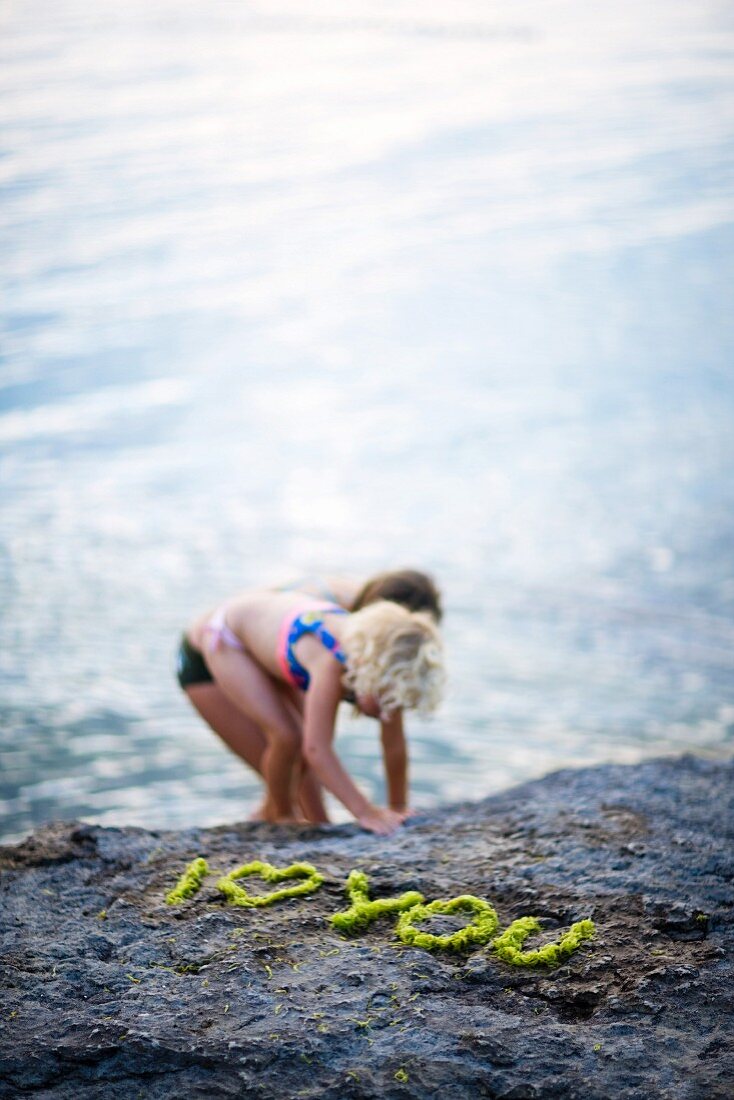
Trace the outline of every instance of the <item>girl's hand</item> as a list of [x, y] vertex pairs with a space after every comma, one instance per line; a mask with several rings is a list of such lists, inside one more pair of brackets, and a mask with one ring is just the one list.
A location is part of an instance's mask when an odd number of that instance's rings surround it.
[[390, 835], [396, 831], [408, 815], [407, 811], [397, 811], [379, 807], [371, 806], [357, 818], [358, 823], [365, 829], [376, 834], [385, 836]]

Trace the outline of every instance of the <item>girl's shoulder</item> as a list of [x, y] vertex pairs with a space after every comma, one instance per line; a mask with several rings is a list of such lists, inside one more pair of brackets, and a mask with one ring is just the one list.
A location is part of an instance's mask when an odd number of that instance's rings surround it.
[[326, 588], [332, 599], [342, 607], [351, 610], [358, 595], [364, 585], [364, 579], [350, 575], [336, 575], [325, 577]]

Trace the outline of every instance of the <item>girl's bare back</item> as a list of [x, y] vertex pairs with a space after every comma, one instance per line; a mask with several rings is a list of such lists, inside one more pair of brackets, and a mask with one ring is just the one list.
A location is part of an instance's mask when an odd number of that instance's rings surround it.
[[308, 594], [292, 591], [248, 590], [230, 599], [199, 617], [186, 632], [191, 644], [205, 653], [212, 639], [207, 627], [217, 614], [224, 612], [224, 622], [255, 660], [267, 671], [278, 678], [282, 675], [278, 652], [278, 643], [283, 623], [309, 607], [324, 606], [325, 601], [316, 599]]

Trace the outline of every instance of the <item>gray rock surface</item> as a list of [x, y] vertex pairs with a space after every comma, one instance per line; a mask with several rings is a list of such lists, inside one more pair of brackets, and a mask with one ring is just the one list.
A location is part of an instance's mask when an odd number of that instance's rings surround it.
[[[686, 758], [560, 772], [476, 804], [453, 806], [416, 819], [387, 841], [350, 826], [282, 827], [249, 824], [174, 833], [63, 824], [42, 829], [20, 845], [0, 850], [0, 962], [3, 996], [0, 1012], [0, 1096], [131, 1097], [475, 1098], [674, 1098], [700, 1100], [734, 1095], [734, 1040], [732, 1036], [733, 763]], [[428, 900], [471, 892], [492, 902], [504, 927], [522, 914], [540, 917], [549, 941], [576, 919], [593, 918], [596, 937], [556, 970], [511, 968], [485, 946], [458, 957], [399, 944], [391, 917], [383, 917], [362, 934], [347, 940], [331, 928], [327, 917], [345, 906], [344, 882], [352, 867], [368, 873], [374, 897], [418, 889]], [[221, 873], [257, 858], [282, 866], [304, 859], [316, 865], [327, 881], [315, 894], [255, 910], [234, 908], [216, 889], [216, 874], [206, 878], [198, 894], [174, 908], [164, 899], [189, 861], [202, 854]], [[451, 918], [436, 918], [425, 930], [446, 931]]]

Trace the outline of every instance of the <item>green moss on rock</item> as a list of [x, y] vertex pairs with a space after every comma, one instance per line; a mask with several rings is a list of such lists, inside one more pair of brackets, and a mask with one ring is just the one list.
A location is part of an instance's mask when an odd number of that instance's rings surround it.
[[[466, 951], [477, 945], [487, 944], [498, 928], [498, 918], [495, 910], [488, 902], [472, 895], [463, 895], [450, 899], [440, 899], [427, 904], [418, 904], [400, 914], [395, 931], [404, 943], [430, 950]], [[458, 912], [470, 912], [474, 918], [464, 927], [451, 934], [437, 935], [420, 931], [415, 925], [435, 915], [452, 915]]]
[[595, 930], [594, 922], [587, 919], [573, 924], [560, 940], [529, 951], [522, 950], [525, 941], [532, 935], [541, 931], [540, 921], [533, 917], [523, 917], [516, 920], [498, 937], [494, 940], [492, 945], [498, 956], [510, 965], [528, 967], [544, 966], [553, 967], [557, 966], [577, 950], [581, 943], [593, 937]]
[[167, 904], [172, 905], [178, 904], [197, 893], [201, 886], [203, 879], [209, 872], [207, 861], [203, 858], [199, 857], [189, 864], [173, 890], [169, 892], [166, 898]]
[[331, 916], [330, 921], [333, 926], [344, 933], [353, 934], [363, 931], [375, 920], [386, 914], [400, 913], [424, 901], [424, 896], [416, 891], [408, 891], [398, 897], [369, 899], [369, 877], [363, 872], [353, 869], [347, 878], [346, 891], [351, 903], [350, 907]]
[[[325, 879], [310, 863], [294, 863], [288, 867], [279, 869], [265, 862], [255, 861], [237, 868], [217, 881], [217, 887], [230, 903], [239, 907], [250, 908], [266, 906], [286, 898], [308, 894], [319, 888]], [[236, 880], [248, 877], [256, 874], [268, 883], [276, 883], [295, 878], [304, 879], [300, 883], [260, 896], [250, 895]]]

